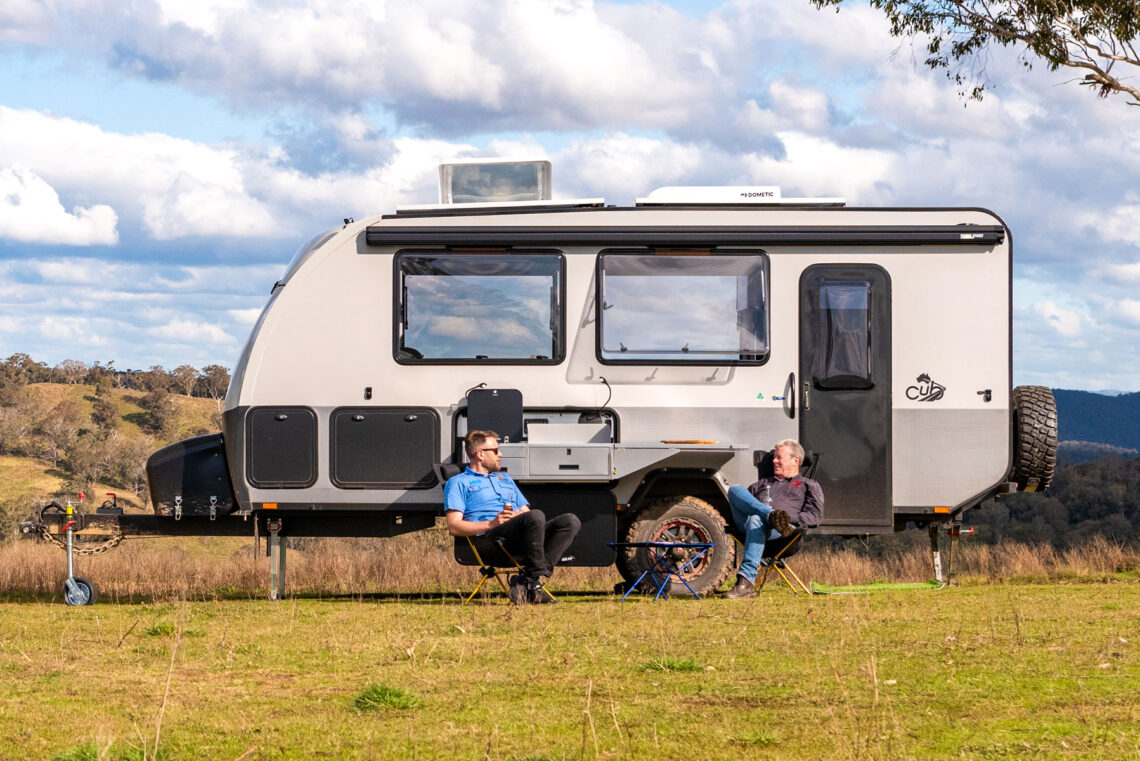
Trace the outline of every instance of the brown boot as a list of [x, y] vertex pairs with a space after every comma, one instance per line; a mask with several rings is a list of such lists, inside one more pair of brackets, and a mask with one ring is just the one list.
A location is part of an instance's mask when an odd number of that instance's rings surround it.
[[750, 598], [755, 596], [754, 584], [742, 576], [738, 575], [736, 581], [735, 586], [723, 595], [725, 599], [737, 599]]
[[785, 537], [789, 536], [794, 530], [790, 521], [790, 517], [787, 512], [781, 509], [775, 509], [769, 515], [769, 523], [770, 527]]

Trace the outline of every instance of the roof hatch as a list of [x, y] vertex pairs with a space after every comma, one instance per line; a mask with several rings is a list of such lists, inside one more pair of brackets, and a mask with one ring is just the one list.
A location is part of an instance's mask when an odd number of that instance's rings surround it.
[[551, 162], [544, 160], [516, 161], [497, 158], [493, 159], [476, 159], [463, 162], [441, 164], [439, 168], [440, 178], [440, 204], [525, 202], [546, 201], [552, 198]]

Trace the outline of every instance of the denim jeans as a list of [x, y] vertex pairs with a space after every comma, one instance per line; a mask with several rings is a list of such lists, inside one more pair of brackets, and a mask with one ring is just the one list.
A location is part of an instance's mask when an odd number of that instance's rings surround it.
[[735, 524], [744, 531], [744, 558], [737, 573], [751, 582], [755, 581], [760, 563], [767, 540], [782, 536], [769, 526], [769, 516], [774, 509], [761, 502], [748, 491], [745, 486], [735, 485], [729, 489], [728, 500]]

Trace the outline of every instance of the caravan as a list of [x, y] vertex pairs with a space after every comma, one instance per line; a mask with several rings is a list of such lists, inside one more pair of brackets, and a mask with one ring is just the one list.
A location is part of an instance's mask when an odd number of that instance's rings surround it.
[[819, 534], [867, 535], [920, 526], [956, 525], [964, 511], [1010, 488], [1043, 489], [1053, 471], [1057, 420], [1049, 389], [1011, 386], [1011, 234], [996, 214], [976, 208], [850, 208], [839, 198], [786, 198], [774, 187], [663, 188], [629, 206], [610, 206], [600, 199], [552, 200], [547, 162], [481, 162], [441, 166], [441, 204], [407, 207], [328, 230], [302, 248], [277, 283], [235, 367], [220, 434], [182, 441], [154, 454], [147, 465], [154, 510], [164, 518], [203, 519], [203, 534], [238, 516], [278, 535], [392, 535], [433, 525], [444, 504], [439, 465], [463, 462], [461, 440], [468, 429], [493, 429], [502, 439], [503, 465], [535, 505], [551, 513], [574, 511], [584, 522], [568, 563], [616, 566], [626, 579], [638, 578], [644, 558], [611, 550], [612, 541], [687, 540], [717, 544], [690, 569], [689, 582], [699, 591], [718, 587], [736, 567], [736, 546], [726, 533], [728, 486], [755, 481], [758, 460], [778, 439], [795, 438], [815, 454], [827, 505]]

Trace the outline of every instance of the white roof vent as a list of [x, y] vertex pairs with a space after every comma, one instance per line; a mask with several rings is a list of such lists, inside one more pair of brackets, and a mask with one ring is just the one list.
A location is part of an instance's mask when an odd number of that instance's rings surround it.
[[656, 189], [644, 198], [638, 198], [635, 202], [637, 206], [692, 205], [726, 206], [747, 205], [791, 205], [842, 206], [846, 203], [844, 198], [784, 198], [778, 186], [672, 186]]
[[544, 160], [517, 161], [500, 158], [493, 158], [441, 164], [439, 168], [440, 184], [440, 204], [529, 202], [544, 201], [552, 199], [551, 162]]

